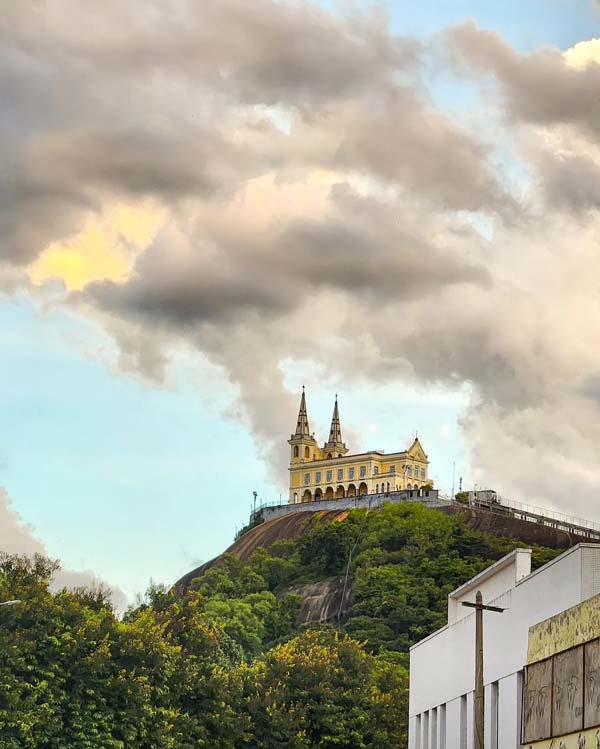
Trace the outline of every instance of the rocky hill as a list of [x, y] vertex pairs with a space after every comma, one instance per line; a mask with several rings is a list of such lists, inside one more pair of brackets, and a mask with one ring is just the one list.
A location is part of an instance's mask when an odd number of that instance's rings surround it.
[[[589, 539], [544, 525], [526, 521], [482, 509], [474, 509], [457, 504], [450, 507], [436, 508], [435, 512], [440, 512], [462, 518], [466, 527], [502, 538], [514, 539], [528, 545], [542, 546], [557, 550], [564, 550], [579, 542], [589, 542]], [[240, 535], [236, 541], [225, 550], [224, 554], [232, 554], [242, 561], [247, 561], [258, 548], [269, 549], [279, 542], [299, 539], [312, 533], [317, 525], [325, 523], [337, 523], [345, 521], [350, 513], [347, 509], [323, 511], [317, 508], [284, 516], [252, 527]], [[187, 590], [192, 580], [218, 561], [220, 556], [185, 574], [176, 584], [176, 588], [183, 591]], [[317, 615], [322, 618], [322, 611]]]

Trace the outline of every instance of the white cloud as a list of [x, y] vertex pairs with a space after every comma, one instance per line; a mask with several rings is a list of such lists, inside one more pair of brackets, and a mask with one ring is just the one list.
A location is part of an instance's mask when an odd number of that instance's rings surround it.
[[591, 40], [582, 41], [576, 44], [564, 52], [564, 57], [568, 65], [577, 69], [582, 69], [593, 64], [600, 64], [600, 39], [589, 39]]

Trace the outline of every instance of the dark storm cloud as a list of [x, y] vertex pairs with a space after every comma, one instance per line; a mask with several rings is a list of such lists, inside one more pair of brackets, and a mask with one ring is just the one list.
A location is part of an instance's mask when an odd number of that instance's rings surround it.
[[[263, 318], [291, 313], [308, 296], [328, 289], [347, 293], [357, 300], [381, 303], [400, 295], [405, 299], [418, 295], [433, 294], [439, 289], [454, 284], [488, 285], [490, 278], [482, 264], [465, 253], [450, 252], [432, 238], [424, 237], [416, 226], [410, 228], [402, 221], [399, 207], [355, 195], [346, 187], [337, 184], [333, 192], [334, 210], [323, 219], [297, 219], [260, 237], [248, 236], [225, 223], [214, 226], [212, 235], [207, 224], [202, 224], [202, 234], [190, 238], [165, 232], [140, 258], [130, 279], [120, 283], [105, 281], [89, 285], [84, 293], [106, 310], [117, 310], [136, 319], [146, 315], [178, 325], [242, 322], [249, 312]], [[476, 246], [475, 234], [466, 232], [463, 239]]]
[[[419, 48], [417, 41], [390, 36], [385, 15], [380, 11], [349, 17], [335, 16], [310, 3], [267, 0], [251, 3], [240, 0], [207, 0], [201, 4], [184, 0], [146, 0], [143, 10], [111, 0], [100, 6], [61, 0], [49, 8], [43, 3], [16, 3], [0, 25], [0, 33], [11, 39], [10, 49], [34, 50], [56, 66], [83, 68], [95, 66], [89, 73], [92, 79], [100, 75], [138, 78], [140, 72], [182, 76], [231, 94], [243, 101], [292, 104], [301, 107], [354, 95], [396, 75], [399, 70], [415, 65]], [[37, 31], [41, 26], [48, 32], [42, 39]]]
[[[86, 212], [97, 210], [108, 198], [158, 196], [170, 204], [235, 191], [243, 180], [272, 169], [343, 168], [391, 181], [439, 203], [440, 209], [496, 210], [507, 201], [489, 166], [483, 146], [445, 116], [427, 107], [402, 78], [417, 63], [417, 43], [390, 35], [383, 14], [338, 17], [308, 3], [244, 2], [237, 0], [146, 2], [144, 13], [121, 3], [85, 4], [64, 0], [54, 5], [27, 2], [8, 5], [0, 20], [0, 91], [3, 103], [0, 150], [3, 168], [0, 180], [1, 255], [19, 264], [31, 261], [47, 244], [78, 232]], [[291, 117], [291, 133], [282, 133], [269, 117], [254, 109], [258, 105], [277, 105], [283, 118]]]
[[536, 159], [540, 185], [545, 194], [549, 205], [574, 214], [600, 208], [600, 167], [591, 159], [582, 155], [560, 155], [545, 151]]
[[[0, 257], [16, 266], [30, 262], [51, 242], [68, 239], [86, 220], [121, 202], [153, 197], [166, 214], [165, 225], [138, 258], [130, 276], [118, 282], [99, 279], [69, 300], [99, 318], [120, 343], [122, 368], [160, 379], [169, 361], [169, 345], [186, 341], [217, 363], [240, 391], [240, 410], [273, 466], [286, 458], [272, 436], [286, 433], [296, 402], [285, 389], [281, 362], [294, 357], [317, 364], [328, 378], [466, 384], [473, 392], [468, 422], [478, 467], [509, 484], [506, 467], [527, 465], [530, 474], [544, 477], [544, 490], [559, 497], [574, 476], [570, 462], [588, 471], [582, 484], [592, 497], [600, 480], [587, 466], [600, 464], [600, 421], [580, 392], [587, 373], [600, 371], [597, 354], [598, 168], [581, 143], [598, 137], [600, 66], [568, 68], [560, 51], [546, 48], [523, 56], [496, 34], [469, 24], [450, 30], [444, 38], [468, 81], [492, 76], [478, 112], [465, 112], [465, 123], [441, 110], [423, 87], [431, 72], [432, 47], [390, 34], [384, 14], [336, 15], [309, 3], [266, 0], [146, 0], [142, 3], [5, 2], [0, 18]], [[21, 275], [2, 269], [6, 289], [22, 288]], [[518, 165], [506, 155], [506, 142], [518, 153]]]
[[413, 90], [401, 86], [378, 92], [376, 96], [357, 103], [347, 114], [340, 129], [344, 134], [333, 161], [336, 166], [348, 169], [358, 169], [392, 183], [403, 184], [416, 193], [430, 199], [439, 210], [506, 211], [512, 207], [512, 200], [506, 195], [497, 176], [493, 173], [488, 157], [490, 149], [452, 121], [447, 115], [425, 104]]
[[489, 73], [494, 75], [500, 83], [506, 100], [508, 114], [513, 118], [541, 125], [577, 124], [596, 139], [600, 134], [600, 100], [597, 95], [600, 88], [600, 65], [595, 64], [581, 69], [568, 66], [561, 51], [554, 48], [541, 49], [530, 54], [520, 54], [495, 32], [481, 29], [471, 21], [447, 31], [447, 39], [467, 75], [471, 76], [475, 73]]

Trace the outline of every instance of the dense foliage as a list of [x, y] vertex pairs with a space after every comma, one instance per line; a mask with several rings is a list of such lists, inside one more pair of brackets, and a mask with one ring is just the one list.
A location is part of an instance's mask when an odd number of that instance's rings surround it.
[[[256, 551], [247, 563], [227, 555], [195, 581], [187, 595], [152, 586], [144, 603], [118, 620], [102, 592], [83, 591], [51, 593], [48, 587], [55, 565], [39, 557], [32, 560], [7, 556], [0, 560], [0, 600], [21, 598], [22, 604], [0, 609], [0, 745], [4, 749], [243, 749], [381, 748], [406, 744], [407, 647], [444, 622], [447, 593], [515, 546], [515, 542], [469, 531], [459, 519], [413, 505], [387, 507], [378, 513], [352, 512], [344, 522], [318, 524], [307, 537]], [[299, 628], [296, 623], [300, 599], [288, 592], [292, 585], [347, 573], [354, 586], [353, 606], [341, 621], [316, 629]], [[556, 552], [535, 549], [536, 564], [548, 560]]]

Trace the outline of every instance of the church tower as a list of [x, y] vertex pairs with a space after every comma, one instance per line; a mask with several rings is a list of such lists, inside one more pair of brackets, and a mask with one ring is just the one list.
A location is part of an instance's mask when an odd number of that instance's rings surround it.
[[323, 453], [326, 459], [341, 457], [347, 453], [348, 449], [342, 441], [337, 395], [336, 395], [329, 436], [329, 440], [324, 444]]
[[318, 502], [352, 497], [389, 495], [407, 491], [411, 492], [431, 489], [432, 485], [428, 475], [429, 461], [418, 439], [406, 450], [389, 453], [379, 450], [350, 454], [342, 437], [338, 400], [336, 394], [328, 440], [320, 445], [310, 431], [305, 394], [303, 386], [295, 433], [287, 440], [291, 450], [289, 470], [290, 476], [289, 503]]
[[305, 391], [303, 386], [297, 422], [296, 431], [287, 442], [291, 447], [291, 455], [290, 464], [292, 465], [307, 461], [316, 460], [315, 449], [317, 447], [315, 438], [310, 434], [306, 403]]

